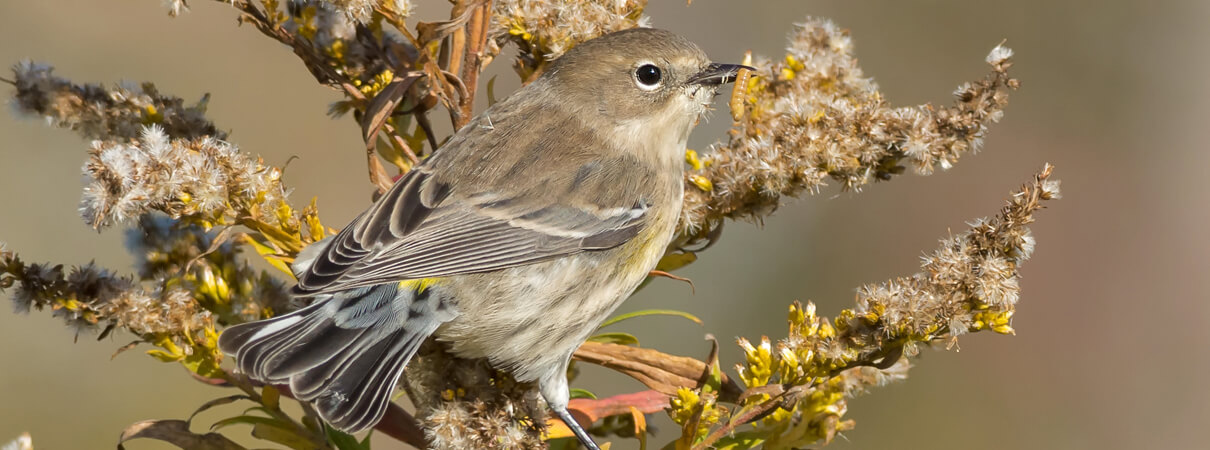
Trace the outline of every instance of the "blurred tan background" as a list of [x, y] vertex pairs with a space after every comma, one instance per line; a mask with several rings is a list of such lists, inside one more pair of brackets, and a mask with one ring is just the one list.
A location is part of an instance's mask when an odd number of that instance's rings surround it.
[[[858, 425], [830, 447], [835, 449], [1206, 448], [1205, 427], [1210, 421], [1207, 273], [1208, 264], [1207, 103], [1210, 98], [1210, 4], [1193, 0], [1159, 2], [1044, 0], [1001, 2], [883, 0], [744, 2], [696, 0], [690, 7], [679, 1], [656, 1], [647, 9], [655, 24], [697, 40], [716, 60], [736, 61], [745, 49], [780, 57], [790, 24], [808, 15], [826, 16], [852, 31], [863, 67], [894, 104], [947, 103], [955, 86], [985, 74], [984, 55], [1003, 38], [1018, 54], [1013, 72], [1022, 80], [1002, 123], [992, 128], [983, 151], [932, 177], [905, 176], [857, 194], [827, 192], [788, 203], [762, 226], [731, 223], [719, 244], [681, 274], [696, 281], [696, 296], [680, 283], [661, 279], [627, 303], [623, 309], [678, 308], [700, 315], [706, 327], [670, 318], [642, 318], [623, 326], [652, 347], [702, 358], [709, 347], [698, 337], [711, 332], [723, 341], [725, 363], [738, 361], [735, 336], [785, 335], [784, 310], [792, 299], [814, 300], [828, 316], [851, 304], [855, 286], [916, 271], [920, 254], [970, 219], [995, 213], [1006, 195], [1047, 161], [1055, 164], [1065, 193], [1034, 225], [1039, 250], [1023, 270], [1023, 295], [1015, 320], [1016, 338], [985, 333], [963, 337], [961, 351], [925, 350], [907, 381], [851, 401], [849, 415]], [[193, 0], [193, 13], [171, 20], [155, 0], [0, 1], [0, 65], [29, 58], [54, 64], [59, 74], [78, 82], [155, 81], [162, 90], [192, 101], [210, 91], [210, 116], [241, 148], [277, 165], [296, 155], [285, 174], [297, 202], [319, 194], [322, 218], [339, 227], [367, 204], [369, 196], [357, 128], [350, 120], [330, 121], [323, 112], [338, 95], [317, 86], [288, 50], [235, 23], [235, 12], [221, 3]], [[229, 393], [195, 383], [178, 367], [132, 352], [109, 358], [129, 337], [79, 338], [43, 311], [19, 317], [0, 306], [0, 443], [30, 430], [36, 449], [111, 448], [122, 427], [149, 418], [185, 418], [202, 402]], [[73, 134], [15, 116], [10, 109], [0, 116], [0, 238], [27, 260], [76, 264], [91, 261], [126, 271], [133, 260], [123, 251], [121, 230], [94, 233], [76, 215], [85, 143]], [[586, 369], [580, 383], [605, 394], [638, 390], [642, 386], [614, 374]], [[728, 122], [722, 112], [695, 133], [692, 148], [703, 148], [721, 135]], [[430, 17], [445, 12], [446, 3], [423, 0], [419, 12]], [[661, 418], [656, 442], [668, 442], [676, 432]], [[223, 415], [211, 413], [200, 418], [196, 431]], [[130, 449], [167, 448], [153, 442], [135, 442]], [[494, 70], [508, 74], [504, 60]], [[398, 448], [382, 440], [376, 448]]]

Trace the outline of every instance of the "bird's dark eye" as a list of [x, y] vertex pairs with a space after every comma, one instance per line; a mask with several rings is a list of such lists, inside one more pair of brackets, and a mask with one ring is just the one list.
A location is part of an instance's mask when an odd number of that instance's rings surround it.
[[658, 87], [662, 78], [661, 70], [656, 66], [652, 64], [642, 64], [635, 71], [635, 78], [641, 88], [649, 90]]

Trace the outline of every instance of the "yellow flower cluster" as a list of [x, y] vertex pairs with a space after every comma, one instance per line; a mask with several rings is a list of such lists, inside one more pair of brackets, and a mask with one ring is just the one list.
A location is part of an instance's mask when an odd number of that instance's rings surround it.
[[676, 396], [670, 399], [669, 413], [673, 421], [685, 428], [681, 441], [687, 444], [691, 444], [699, 442], [707, 436], [708, 432], [724, 418], [728, 415], [728, 410], [717, 403], [717, 395], [709, 386], [698, 390], [682, 387], [677, 390]]

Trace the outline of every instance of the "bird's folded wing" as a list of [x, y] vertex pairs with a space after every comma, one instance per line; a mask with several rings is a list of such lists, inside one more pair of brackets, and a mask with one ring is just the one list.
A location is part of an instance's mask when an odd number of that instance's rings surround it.
[[510, 197], [498, 193], [484, 192], [450, 199], [450, 187], [442, 185], [422, 170], [414, 170], [316, 254], [309, 268], [301, 271], [295, 292], [299, 294], [319, 294], [409, 279], [418, 279], [487, 272], [543, 261], [583, 251], [613, 248], [633, 238], [644, 221], [649, 204], [636, 196], [620, 196], [615, 207], [602, 208], [568, 200], [581, 196], [548, 196], [518, 195]]

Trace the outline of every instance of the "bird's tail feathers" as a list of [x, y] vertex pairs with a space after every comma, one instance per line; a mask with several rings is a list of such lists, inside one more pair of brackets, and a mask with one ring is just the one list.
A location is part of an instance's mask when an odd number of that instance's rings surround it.
[[361, 288], [322, 296], [306, 308], [268, 320], [232, 326], [220, 335], [219, 346], [224, 353], [235, 356], [238, 369], [252, 378], [268, 383], [288, 385], [296, 398], [310, 402], [327, 422], [341, 430], [352, 432], [373, 426], [384, 414], [392, 392], [406, 364], [422, 342], [443, 323], [452, 319], [455, 314], [433, 289], [413, 289], [392, 283]]

